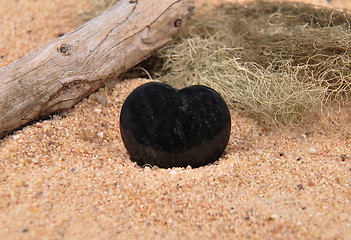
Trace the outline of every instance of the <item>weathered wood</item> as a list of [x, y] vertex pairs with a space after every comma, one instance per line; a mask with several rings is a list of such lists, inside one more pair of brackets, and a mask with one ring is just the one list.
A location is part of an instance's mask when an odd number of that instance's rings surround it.
[[76, 30], [66, 34], [25, 57], [5, 67], [0, 70], [0, 138], [13, 131], [43, 116], [71, 108], [76, 103], [97, 89], [109, 79], [119, 75], [146, 58], [153, 52], [173, 39], [171, 38], [187, 20], [192, 9], [191, 2], [184, 0], [120, 0], [114, 6]]

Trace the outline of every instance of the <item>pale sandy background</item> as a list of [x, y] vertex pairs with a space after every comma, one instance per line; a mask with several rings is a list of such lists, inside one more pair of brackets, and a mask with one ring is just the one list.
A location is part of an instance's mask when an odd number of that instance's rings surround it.
[[[351, 103], [347, 104], [340, 112], [336, 107], [322, 118], [317, 115], [311, 116], [299, 127], [278, 127], [241, 115], [232, 109], [232, 135], [224, 156], [216, 164], [196, 169], [143, 169], [132, 163], [121, 141], [118, 122], [120, 109], [127, 94], [146, 80], [129, 80], [110, 88], [103, 88], [75, 107], [64, 116], [55, 116], [50, 120], [42, 121], [14, 133], [0, 141], [0, 239], [252, 239], [351, 239]], [[0, 0], [0, 67], [5, 65], [31, 52], [48, 42], [82, 24], [79, 13], [92, 7], [87, 0]], [[329, 3], [323, 0], [309, 2], [338, 8], [351, 7], [349, 1], [333, 0]]]

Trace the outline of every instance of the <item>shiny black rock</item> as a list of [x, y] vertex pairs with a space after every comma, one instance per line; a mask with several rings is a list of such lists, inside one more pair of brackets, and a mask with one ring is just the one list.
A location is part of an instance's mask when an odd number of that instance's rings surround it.
[[178, 167], [186, 167], [189, 165], [195, 168], [215, 162], [221, 155], [226, 147], [229, 139], [231, 127], [231, 122], [230, 113], [226, 104], [220, 95], [215, 91], [207, 87], [198, 85], [188, 87], [178, 90], [162, 83], [151, 82], [143, 85], [135, 89], [126, 99], [121, 110], [120, 121], [121, 134], [124, 144], [132, 159], [142, 166], [146, 164], [163, 168]]

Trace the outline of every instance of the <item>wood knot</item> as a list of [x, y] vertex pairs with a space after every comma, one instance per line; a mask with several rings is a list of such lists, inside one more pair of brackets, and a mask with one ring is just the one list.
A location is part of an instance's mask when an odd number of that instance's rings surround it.
[[174, 26], [177, 28], [181, 27], [182, 23], [182, 19], [178, 19], [174, 22]]
[[58, 49], [59, 52], [65, 54], [66, 54], [71, 51], [71, 45], [67, 44], [62, 44]]

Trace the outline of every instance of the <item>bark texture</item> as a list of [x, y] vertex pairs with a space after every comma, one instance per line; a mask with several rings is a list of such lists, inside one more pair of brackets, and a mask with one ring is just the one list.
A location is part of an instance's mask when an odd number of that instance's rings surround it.
[[180, 27], [187, 21], [193, 7], [191, 1], [183, 0], [120, 0], [113, 6], [100, 15], [79, 28], [59, 38], [21, 59], [5, 67], [0, 70], [0, 138], [17, 129], [39, 118], [59, 111], [68, 109], [97, 89], [108, 80], [121, 74], [149, 56], [153, 52], [172, 40], [172, 36], [178, 32]]

